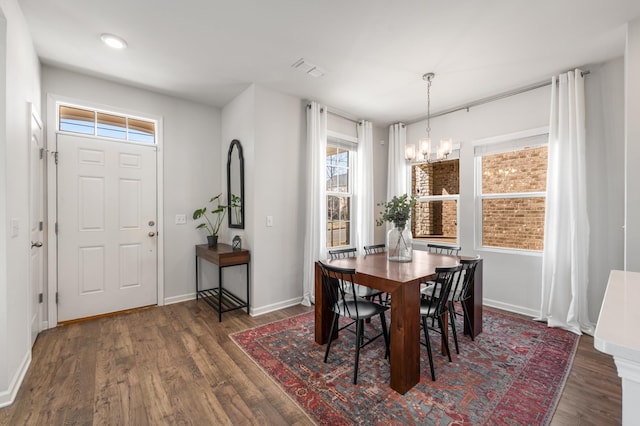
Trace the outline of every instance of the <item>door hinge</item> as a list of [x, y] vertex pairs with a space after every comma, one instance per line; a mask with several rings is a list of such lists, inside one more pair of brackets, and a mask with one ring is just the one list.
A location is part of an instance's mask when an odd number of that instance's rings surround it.
[[39, 230], [42, 231], [44, 226], [43, 221], [40, 221], [39, 224]]
[[39, 158], [42, 159], [43, 159], [44, 155], [45, 148], [44, 150], [44, 148], [40, 148], [39, 153]]
[[39, 293], [38, 298], [38, 303], [43, 303], [43, 293]]
[[57, 305], [59, 300], [58, 293], [58, 292], [56, 292], [55, 297], [55, 302]]
[[54, 227], [54, 231], [57, 236], [58, 233], [58, 223], [56, 222]]
[[58, 151], [54, 152], [54, 160], [56, 165], [58, 164], [59, 158], [58, 152], [56, 152]]

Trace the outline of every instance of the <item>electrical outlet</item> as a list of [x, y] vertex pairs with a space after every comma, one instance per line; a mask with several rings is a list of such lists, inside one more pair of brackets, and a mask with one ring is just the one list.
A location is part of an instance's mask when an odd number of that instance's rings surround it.
[[273, 225], [273, 216], [266, 216], [266, 226], [268, 227], [272, 227]]
[[186, 224], [186, 215], [184, 214], [176, 214], [175, 219], [175, 224], [178, 225]]

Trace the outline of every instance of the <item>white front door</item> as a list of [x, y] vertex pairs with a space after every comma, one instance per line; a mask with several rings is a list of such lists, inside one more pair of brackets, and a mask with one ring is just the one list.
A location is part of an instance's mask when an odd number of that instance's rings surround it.
[[57, 167], [58, 251], [58, 322], [157, 304], [156, 146], [145, 146], [111, 141], [98, 138], [57, 134], [58, 163]]
[[43, 212], [44, 198], [44, 168], [43, 129], [41, 120], [36, 112], [32, 110], [31, 125], [31, 134], [29, 151], [30, 161], [30, 186], [29, 191], [30, 203], [29, 226], [31, 246], [30, 257], [30, 306], [31, 328], [31, 345], [35, 342], [37, 336], [43, 328], [42, 322], [44, 317], [43, 306], [44, 287], [43, 283], [44, 273], [44, 259], [43, 236], [44, 216]]

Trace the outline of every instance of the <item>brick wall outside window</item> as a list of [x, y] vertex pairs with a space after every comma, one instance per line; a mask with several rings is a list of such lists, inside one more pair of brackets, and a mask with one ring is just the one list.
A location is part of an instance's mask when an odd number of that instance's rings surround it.
[[[412, 214], [412, 233], [415, 238], [440, 237], [457, 239], [457, 202], [453, 200], [439, 200], [437, 201], [418, 201]], [[459, 194], [459, 159], [433, 163], [414, 165], [412, 169], [412, 194], [419, 196], [450, 195]]]
[[[533, 250], [543, 250], [544, 228], [545, 198], [514, 198], [484, 199], [482, 203], [483, 216], [482, 231], [483, 238], [482, 245], [487, 246]], [[546, 192], [547, 146], [542, 146], [518, 151], [482, 156], [482, 194], [488, 194], [527, 192]]]

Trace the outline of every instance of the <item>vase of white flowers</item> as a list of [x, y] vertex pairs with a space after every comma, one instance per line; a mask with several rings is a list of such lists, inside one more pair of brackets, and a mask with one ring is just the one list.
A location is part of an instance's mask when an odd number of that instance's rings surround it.
[[378, 226], [388, 222], [393, 223], [393, 227], [387, 232], [387, 256], [389, 261], [404, 262], [412, 262], [412, 234], [408, 224], [412, 209], [416, 201], [415, 196], [410, 197], [406, 194], [399, 196], [394, 196], [389, 202], [378, 204], [384, 207], [384, 211], [381, 212], [381, 216], [376, 222]]

